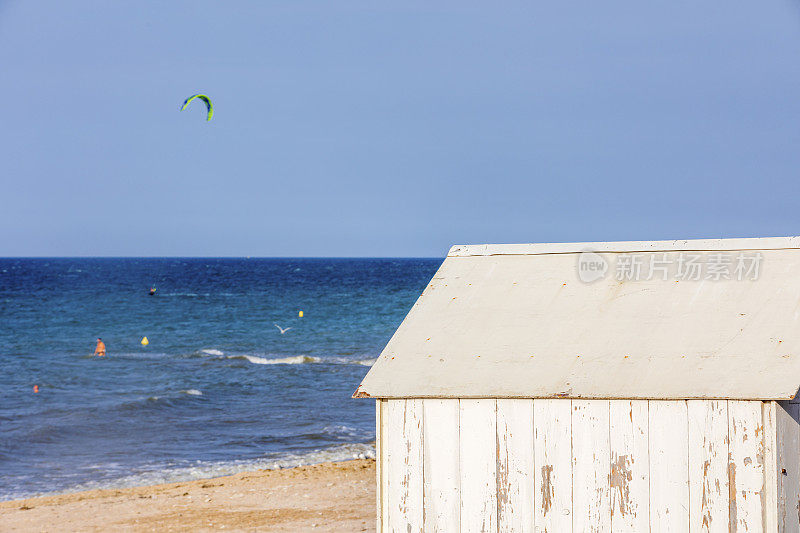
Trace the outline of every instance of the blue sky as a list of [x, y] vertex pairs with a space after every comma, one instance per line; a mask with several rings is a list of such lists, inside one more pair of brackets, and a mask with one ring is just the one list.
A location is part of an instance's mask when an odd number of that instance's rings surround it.
[[[800, 6], [797, 2], [494, 2], [208, 2], [0, 1], [0, 186], [0, 255], [389, 256], [442, 256], [451, 244], [800, 235]], [[216, 116], [207, 124], [200, 104], [180, 114], [182, 99], [199, 91], [213, 97]]]

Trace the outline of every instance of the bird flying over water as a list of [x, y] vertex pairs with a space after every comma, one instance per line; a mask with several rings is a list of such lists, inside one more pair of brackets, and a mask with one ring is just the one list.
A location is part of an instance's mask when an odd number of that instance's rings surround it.
[[274, 324], [279, 330], [281, 334], [284, 334], [291, 329], [292, 329], [292, 327], [282, 328], [279, 325], [275, 324]]

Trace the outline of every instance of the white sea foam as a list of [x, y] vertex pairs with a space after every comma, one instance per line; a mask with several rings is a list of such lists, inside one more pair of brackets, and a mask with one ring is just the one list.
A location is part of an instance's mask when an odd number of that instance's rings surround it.
[[284, 364], [295, 364], [316, 363], [320, 362], [320, 358], [311, 356], [302, 355], [280, 358], [271, 359], [248, 355], [234, 355], [226, 357], [229, 359], [244, 359], [253, 364], [267, 365]]
[[354, 427], [343, 425], [333, 425], [331, 426], [327, 426], [322, 429], [322, 433], [328, 435], [333, 436], [341, 440], [351, 440], [359, 438], [362, 434], [362, 431]]
[[225, 353], [220, 350], [214, 349], [203, 349], [199, 351], [207, 355], [216, 356], [223, 356], [224, 354]]
[[181, 390], [180, 392], [184, 394], [195, 396], [202, 396], [203, 393], [199, 390], [195, 389], [189, 389], [187, 390]]
[[[225, 476], [247, 471], [262, 470], [274, 470], [328, 462], [336, 462], [356, 459], [375, 458], [375, 449], [373, 444], [351, 443], [299, 454], [291, 453], [274, 453], [259, 459], [249, 460], [211, 462], [201, 461], [143, 466], [141, 472], [111, 480], [106, 480], [86, 483], [75, 486], [67, 490], [49, 494], [76, 492], [87, 490], [141, 486], [187, 481]], [[13, 497], [30, 497], [34, 494], [20, 494]]]
[[322, 362], [336, 364], [347, 365], [351, 365], [372, 366], [377, 360], [377, 358], [354, 359], [350, 357], [330, 357], [322, 360]]

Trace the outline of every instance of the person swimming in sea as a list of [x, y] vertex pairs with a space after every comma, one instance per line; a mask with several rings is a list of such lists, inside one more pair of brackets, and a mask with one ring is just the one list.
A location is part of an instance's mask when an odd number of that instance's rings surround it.
[[93, 354], [99, 357], [103, 357], [106, 356], [106, 348], [101, 338], [97, 338], [97, 343], [96, 348]]
[[151, 287], [149, 290], [149, 294], [150, 296], [155, 295], [156, 291], [156, 289], [155, 287]]

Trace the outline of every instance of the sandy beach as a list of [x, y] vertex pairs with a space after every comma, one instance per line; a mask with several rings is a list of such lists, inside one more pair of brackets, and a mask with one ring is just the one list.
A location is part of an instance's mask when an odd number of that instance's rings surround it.
[[207, 531], [216, 530], [237, 531], [315, 531], [358, 532], [375, 530], [375, 460], [365, 459], [305, 466], [290, 469], [247, 472], [220, 478], [120, 489], [95, 490], [68, 494], [0, 502], [0, 531]]

